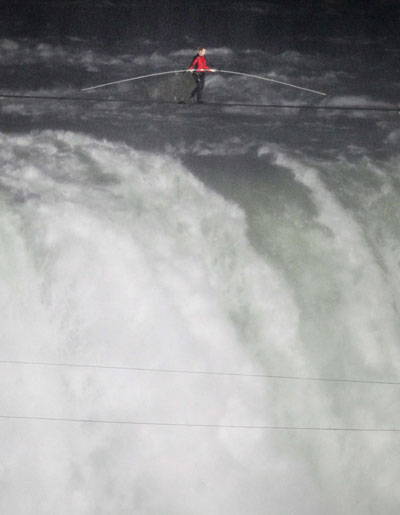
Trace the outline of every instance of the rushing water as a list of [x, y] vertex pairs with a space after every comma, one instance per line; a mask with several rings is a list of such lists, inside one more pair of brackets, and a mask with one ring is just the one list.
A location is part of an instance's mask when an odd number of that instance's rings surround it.
[[[18, 100], [2, 98], [1, 102], [0, 165], [0, 360], [379, 381], [399, 381], [400, 289], [400, 172], [397, 149], [400, 138], [397, 113], [357, 112], [311, 112], [220, 107]], [[0, 509], [6, 514], [222, 514], [398, 514], [399, 440], [397, 433], [247, 429], [110, 424], [11, 419], [0, 420]], [[277, 426], [327, 428], [400, 428], [397, 385], [301, 381], [242, 376], [161, 373], [115, 369], [56, 367], [2, 363], [0, 377], [0, 415], [218, 426]], [[193, 52], [189, 43], [172, 48], [149, 41], [136, 41], [134, 57], [121, 40], [106, 49], [101, 44], [73, 37], [57, 41], [12, 36], [1, 41], [2, 93], [78, 96], [81, 87], [138, 74], [185, 67]], [[350, 56], [346, 39], [324, 40], [327, 51], [226, 45], [208, 49], [222, 68], [262, 73], [267, 61], [269, 77], [329, 92], [329, 105], [387, 103], [396, 101], [399, 85], [385, 77], [385, 65], [393, 59], [393, 44], [381, 41], [374, 54], [375, 72], [354, 67], [372, 41], [361, 39]], [[217, 74], [207, 81], [206, 94], [208, 100], [286, 104], [320, 101], [306, 93]], [[189, 86], [181, 76], [163, 80], [121, 85], [103, 94], [142, 100], [173, 99]]]

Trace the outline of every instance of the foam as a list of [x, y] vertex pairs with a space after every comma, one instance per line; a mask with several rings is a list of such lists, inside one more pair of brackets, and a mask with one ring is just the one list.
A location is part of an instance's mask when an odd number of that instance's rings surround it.
[[[251, 332], [260, 333], [264, 342], [281, 342], [283, 356], [295, 342], [296, 308], [284, 283], [273, 269], [261, 262], [247, 241], [245, 216], [240, 209], [204, 187], [174, 159], [135, 151], [126, 145], [97, 140], [80, 134], [47, 131], [24, 136], [1, 136], [2, 202], [2, 238], [10, 258], [2, 251], [1, 291], [7, 296], [2, 304], [1, 350], [9, 358], [212, 370], [259, 371], [250, 351]], [[318, 505], [306, 464], [273, 447], [273, 437], [256, 432], [244, 436], [227, 431], [167, 431], [142, 428], [94, 427], [10, 422], [0, 425], [1, 441], [9, 444], [3, 451], [1, 506], [4, 511], [27, 514], [33, 504], [43, 513], [103, 513], [135, 509], [136, 513], [218, 513], [229, 508], [230, 513], [278, 513], [300, 503], [304, 489], [310, 492], [299, 513], [316, 513]], [[1, 385], [0, 410], [12, 414], [197, 423], [266, 423], [270, 418], [263, 382], [194, 376], [163, 376], [64, 369], [51, 370], [7, 368], [1, 375]], [[12, 486], [22, 481], [30, 482], [21, 497]], [[290, 488], [293, 494], [285, 500], [284, 492]]]

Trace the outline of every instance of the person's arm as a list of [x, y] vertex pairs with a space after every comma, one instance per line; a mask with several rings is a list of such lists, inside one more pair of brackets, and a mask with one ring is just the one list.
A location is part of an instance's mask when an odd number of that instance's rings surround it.
[[198, 57], [200, 56], [196, 55], [193, 59], [191, 64], [189, 68], [190, 71], [194, 71], [194, 69], [197, 65], [198, 67]]
[[211, 72], [215, 72], [216, 70], [215, 68], [210, 61], [206, 58], [207, 69]]

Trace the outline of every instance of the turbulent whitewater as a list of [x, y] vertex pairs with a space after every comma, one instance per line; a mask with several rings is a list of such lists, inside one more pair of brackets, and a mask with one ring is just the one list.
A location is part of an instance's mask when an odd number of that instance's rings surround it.
[[[172, 98], [182, 85], [176, 80], [118, 87], [109, 97], [152, 100], [142, 107], [111, 103], [1, 99], [0, 168], [0, 417], [33, 417], [29, 419], [0, 418], [0, 512], [10, 514], [236, 514], [398, 514], [399, 433], [331, 431], [325, 429], [399, 429], [398, 385], [270, 379], [248, 375], [266, 375], [399, 382], [400, 288], [400, 170], [398, 158], [398, 113], [262, 111], [254, 109], [204, 106], [197, 113], [186, 106], [154, 106], [156, 99]], [[11, 37], [0, 41], [4, 74], [1, 92], [73, 97], [83, 86], [120, 78], [184, 67], [192, 52], [189, 43], [165, 46], [151, 40], [135, 40], [135, 52], [122, 40], [112, 47], [76, 37], [60, 41]], [[396, 98], [396, 86], [378, 78], [393, 49], [383, 42], [375, 66], [366, 67], [367, 80], [361, 85], [356, 71], [368, 41], [363, 41], [350, 52], [332, 53], [296, 49], [214, 45], [208, 49], [218, 66], [261, 74], [268, 62], [266, 76], [329, 92], [332, 105], [389, 103]], [[207, 82], [205, 93], [208, 100], [269, 103], [310, 102], [307, 94], [254, 83], [244, 78], [215, 76]], [[54, 363], [247, 374], [242, 376], [148, 372], [131, 370], [12, 364], [5, 361]], [[91, 424], [64, 419], [143, 422], [186, 426]], [[193, 426], [273, 426], [317, 429], [267, 430]], [[340, 48], [348, 48], [349, 41], [339, 40]]]

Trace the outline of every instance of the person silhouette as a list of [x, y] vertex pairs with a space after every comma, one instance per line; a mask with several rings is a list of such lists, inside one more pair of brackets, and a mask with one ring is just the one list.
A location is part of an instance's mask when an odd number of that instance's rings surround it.
[[193, 57], [191, 64], [188, 70], [193, 73], [193, 78], [196, 84], [196, 86], [193, 90], [190, 97], [191, 101], [193, 101], [195, 96], [197, 97], [197, 103], [203, 103], [202, 98], [205, 82], [205, 72], [213, 72], [217, 71], [213, 67], [213, 65], [209, 62], [205, 56], [206, 54], [206, 48], [202, 47], [198, 49], [198, 53]]

